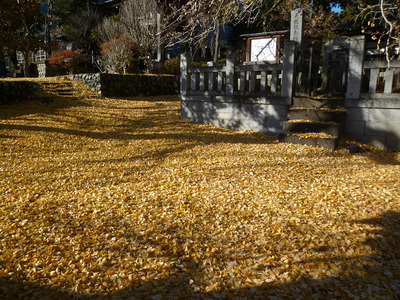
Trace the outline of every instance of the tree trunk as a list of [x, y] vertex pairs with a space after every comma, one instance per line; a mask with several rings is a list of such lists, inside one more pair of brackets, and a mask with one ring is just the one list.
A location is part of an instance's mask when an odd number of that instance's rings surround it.
[[153, 71], [153, 64], [151, 56], [146, 56], [145, 60], [146, 64], [146, 72], [147, 74], [151, 74]]
[[30, 68], [29, 70], [30, 63], [29, 56], [29, 52], [25, 52], [23, 53], [24, 61], [23, 65], [24, 71], [24, 77], [30, 77]]
[[214, 57], [213, 61], [216, 63], [218, 60], [220, 52], [220, 23], [218, 19], [216, 22], [215, 43], [215, 46]]
[[18, 74], [16, 73], [18, 64], [17, 55], [15, 51], [13, 51], [9, 53], [10, 62], [9, 66], [10, 70], [9, 68], [10, 77], [14, 77]]
[[164, 56], [164, 46], [162, 40], [161, 33], [161, 29], [162, 15], [160, 11], [158, 12], [157, 13], [157, 35], [158, 33], [157, 40], [157, 61], [160, 62], [163, 60]]
[[4, 53], [2, 49], [4, 48], [0, 45], [0, 77], [5, 77], [7, 76], [7, 72], [5, 58]]

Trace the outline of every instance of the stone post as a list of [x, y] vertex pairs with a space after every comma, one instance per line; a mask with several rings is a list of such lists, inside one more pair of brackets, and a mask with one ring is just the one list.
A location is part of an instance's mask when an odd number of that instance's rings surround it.
[[288, 98], [292, 98], [294, 89], [294, 84], [295, 82], [294, 78], [295, 74], [295, 59], [297, 44], [298, 43], [293, 41], [285, 42], [284, 48], [283, 67], [282, 80], [281, 97]]
[[290, 40], [297, 42], [301, 47], [303, 36], [303, 32], [304, 22], [303, 9], [299, 8], [292, 11], [291, 12], [291, 19], [290, 36]]
[[360, 99], [361, 86], [363, 67], [365, 48], [365, 36], [355, 36], [350, 38], [349, 59], [349, 65], [347, 82], [346, 99]]
[[180, 60], [180, 94], [182, 95], [186, 95], [187, 92], [189, 87], [189, 81], [187, 80], [190, 80], [188, 71], [191, 64], [191, 56], [188, 54], [182, 54]]
[[235, 70], [236, 55], [228, 55], [226, 58], [226, 96], [228, 96], [233, 97], [234, 93]]

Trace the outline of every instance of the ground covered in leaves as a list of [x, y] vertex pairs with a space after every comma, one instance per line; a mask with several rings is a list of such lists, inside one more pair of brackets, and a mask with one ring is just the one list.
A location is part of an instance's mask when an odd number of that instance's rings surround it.
[[334, 152], [317, 147], [283, 144], [260, 133], [230, 131], [179, 119], [179, 103], [175, 96], [153, 98], [58, 100], [46, 104], [36, 101], [0, 107], [0, 299], [289, 299], [395, 299], [400, 297], [400, 180], [400, 155], [369, 147], [362, 153], [350, 154], [345, 146]]

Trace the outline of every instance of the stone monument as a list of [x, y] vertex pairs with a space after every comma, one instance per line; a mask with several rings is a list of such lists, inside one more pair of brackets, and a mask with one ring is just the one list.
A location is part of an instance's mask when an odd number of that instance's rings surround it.
[[291, 12], [291, 21], [290, 36], [290, 40], [293, 41], [297, 42], [300, 47], [302, 42], [303, 36], [303, 26], [304, 22], [303, 11], [301, 8], [299, 8], [292, 11]]

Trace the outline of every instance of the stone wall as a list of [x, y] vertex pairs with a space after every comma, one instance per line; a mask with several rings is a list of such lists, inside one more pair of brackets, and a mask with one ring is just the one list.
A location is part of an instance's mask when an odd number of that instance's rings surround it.
[[[252, 130], [267, 133], [265, 134], [276, 136], [282, 133], [283, 126], [283, 122], [287, 120], [287, 112], [290, 105], [282, 99], [265, 99], [257, 103], [253, 103], [242, 101], [228, 101], [226, 97], [202, 97], [197, 100], [181, 100], [181, 117], [196, 122], [234, 130]], [[346, 110], [347, 114], [345, 124], [345, 130], [344, 134], [348, 137], [361, 142], [373, 145], [377, 147], [396, 151], [400, 151], [400, 99], [386, 96], [380, 94], [380, 98], [355, 100], [346, 99]]]
[[75, 74], [71, 75], [71, 79], [74, 80], [78, 80], [84, 82], [91, 90], [100, 94], [101, 92], [100, 73], [87, 73], [85, 74]]
[[179, 89], [178, 84], [178, 77], [171, 75], [123, 75], [105, 74], [101, 74], [101, 94], [105, 96], [145, 96], [156, 95], [177, 94]]
[[20, 103], [26, 101], [31, 100], [35, 98], [35, 92], [40, 89], [40, 85], [34, 82], [26, 81], [20, 80], [22, 81], [0, 81], [0, 105], [5, 104], [9, 104]]
[[382, 148], [398, 151], [400, 151], [400, 98], [387, 97], [383, 94], [378, 98], [372, 99], [346, 100], [346, 108], [347, 114], [345, 126], [345, 134], [350, 138]]
[[94, 73], [92, 74], [75, 74], [70, 77], [74, 80], [81, 80], [92, 90], [104, 96], [110, 97], [115, 96], [119, 97], [134, 96], [164, 95], [169, 94], [177, 94], [179, 90], [179, 77], [172, 75], [128, 75], [106, 74]]
[[203, 101], [181, 101], [181, 117], [196, 122], [234, 130], [250, 130], [267, 133], [268, 135], [277, 136], [282, 133], [283, 126], [283, 122], [287, 120], [287, 112], [289, 106], [284, 99], [264, 99], [255, 103], [242, 103], [239, 101], [228, 101], [223, 98], [215, 100], [210, 97], [209, 99], [204, 98]]

